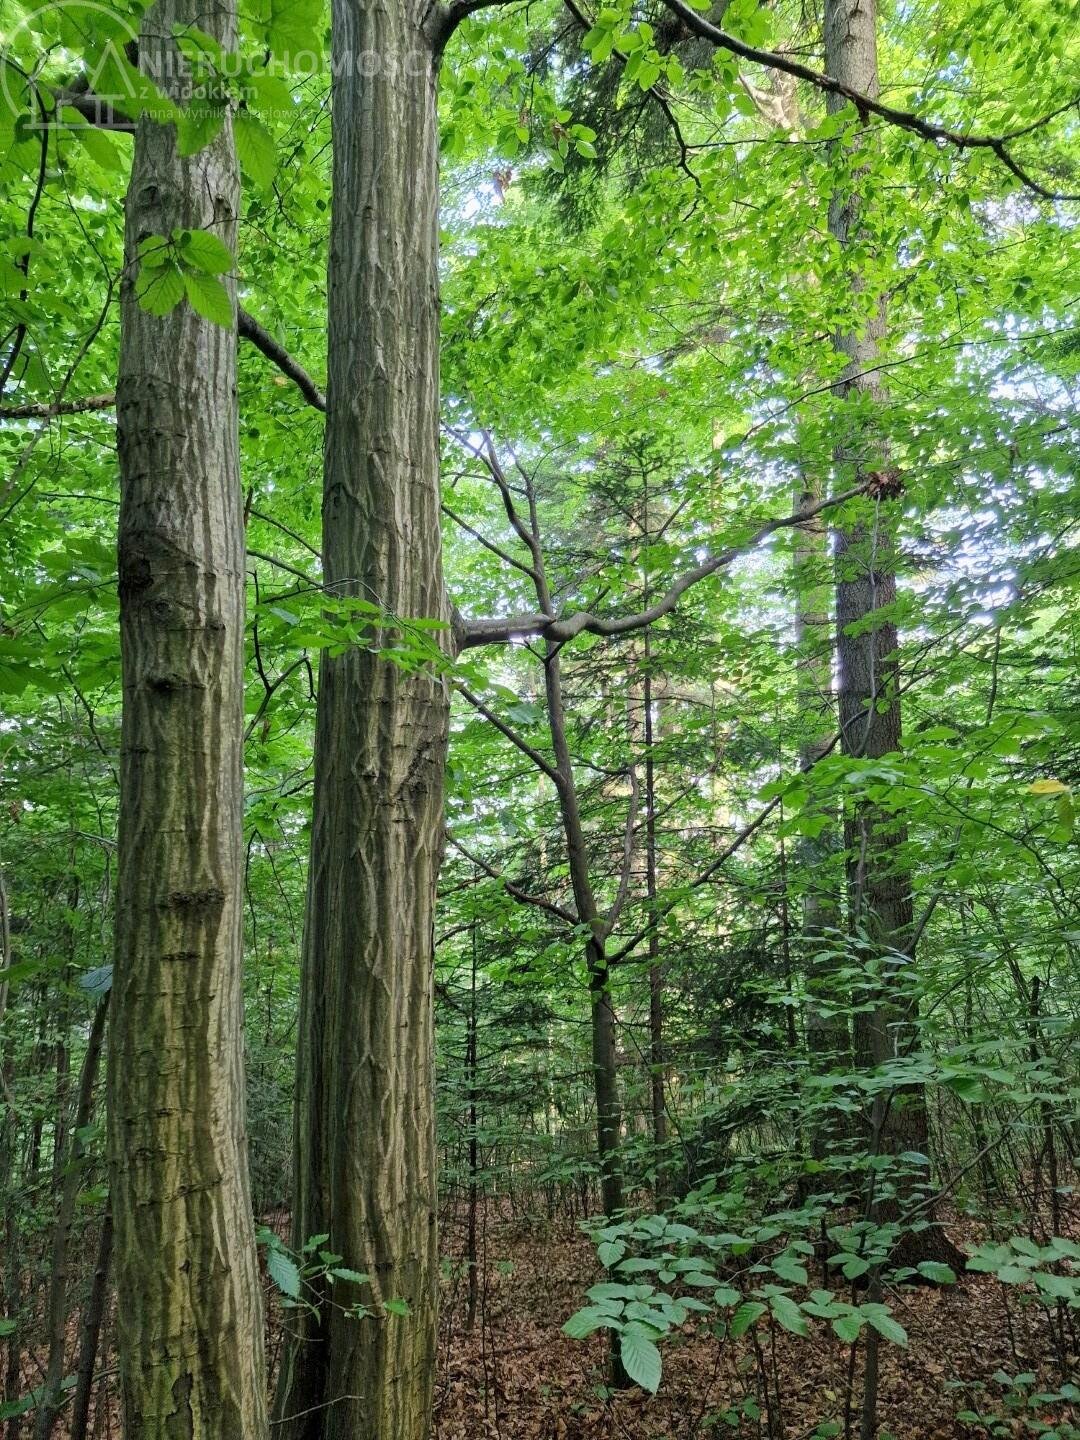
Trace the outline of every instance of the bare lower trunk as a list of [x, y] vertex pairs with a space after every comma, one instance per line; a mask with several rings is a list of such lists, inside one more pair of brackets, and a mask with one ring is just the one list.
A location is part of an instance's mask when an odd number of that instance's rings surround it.
[[[611, 968], [606, 952], [604, 927], [592, 885], [588, 852], [567, 736], [559, 646], [549, 642], [545, 656], [545, 681], [548, 719], [555, 762], [554, 777], [568, 857], [570, 876], [579, 923], [590, 932], [585, 948], [590, 1004], [592, 1063], [602, 1204], [605, 1216], [613, 1218], [624, 1208], [621, 1147], [622, 1113], [618, 1087], [616, 1018], [611, 987]], [[550, 599], [545, 580], [538, 588], [542, 608], [550, 609]]]
[[99, 1003], [92, 1022], [81, 1073], [71, 1153], [63, 1175], [60, 1204], [53, 1234], [49, 1272], [49, 1290], [46, 1310], [49, 1348], [44, 1391], [35, 1422], [35, 1440], [50, 1440], [62, 1399], [62, 1383], [65, 1371], [69, 1268], [76, 1207], [86, 1157], [82, 1134], [90, 1122], [104, 1036], [109, 997], [105, 996]]
[[113, 1240], [112, 1211], [106, 1210], [102, 1223], [91, 1287], [83, 1314], [70, 1429], [70, 1440], [86, 1440], [90, 1403], [93, 1390], [102, 1324], [108, 1299]]
[[[430, 1428], [436, 1348], [436, 1207], [433, 1087], [433, 907], [442, 847], [442, 793], [450, 698], [445, 683], [429, 666], [408, 672], [377, 652], [403, 638], [393, 623], [449, 618], [441, 570], [439, 519], [436, 56], [419, 0], [395, 0], [378, 7], [333, 0], [332, 26], [335, 73], [333, 97], [333, 218], [330, 247], [328, 391], [323, 512], [324, 575], [331, 592], [377, 606], [396, 620], [375, 621], [364, 645], [322, 660], [316, 738], [313, 831], [303, 968], [296, 1104], [294, 1234], [298, 1245], [318, 1232], [365, 1283], [339, 1278], [319, 1298], [317, 1316], [299, 1313], [277, 1391], [277, 1435], [294, 1440], [425, 1440]], [[407, 1316], [383, 1309], [391, 1301], [407, 1302]], [[351, 63], [370, 54], [380, 61], [374, 68]], [[348, 1312], [359, 1303], [372, 1312], [363, 1319]]]
[[467, 1025], [466, 1061], [468, 1110], [467, 1115], [469, 1176], [466, 1253], [468, 1269], [468, 1291], [465, 1333], [472, 1334], [475, 1326], [479, 1294], [477, 1229], [479, 1196], [478, 1087], [477, 947], [476, 924], [474, 920], [471, 934], [472, 946], [470, 1004]]
[[[123, 704], [116, 936], [108, 1085], [110, 1171], [121, 1383], [127, 1440], [257, 1440], [266, 1433], [261, 1295], [252, 1226], [246, 1150], [242, 1037], [242, 771], [245, 548], [238, 460], [235, 330], [201, 319], [184, 300], [165, 318], [141, 310], [133, 289], [138, 245], [146, 236], [206, 228], [234, 249], [240, 189], [231, 127], [191, 159], [178, 156], [175, 129], [146, 117], [139, 124], [126, 207], [125, 272], [117, 414], [121, 480], [119, 554]], [[166, 86], [183, 95], [172, 37], [174, 25], [197, 24], [231, 46], [234, 22], [228, 8], [207, 12], [193, 0], [162, 0], [145, 17], [140, 63], [165, 75], [167, 53], [174, 72]]]
[[[819, 829], [798, 839], [797, 858], [802, 897], [801, 933], [807, 990], [805, 1014], [807, 1051], [814, 1075], [850, 1068], [851, 1042], [848, 1021], [841, 1007], [850, 997], [837, 993], [835, 932], [841, 921], [841, 880], [835, 876], [832, 861], [839, 848], [838, 815], [810, 812]], [[828, 544], [825, 525], [816, 518], [796, 528], [793, 555], [793, 578], [796, 597], [797, 701], [800, 730], [799, 757], [802, 772], [810, 771], [832, 744], [835, 729], [829, 591], [827, 577]], [[849, 1127], [838, 1112], [825, 1111], [814, 1118], [808, 1138], [810, 1155], [816, 1162], [827, 1158], [831, 1148], [844, 1139]], [[820, 486], [806, 479], [796, 487], [795, 508], [808, 508], [821, 499]], [[822, 1188], [831, 1189], [838, 1183], [834, 1173], [824, 1174]]]
[[662, 1200], [667, 1191], [663, 1155], [668, 1133], [667, 1116], [664, 1088], [663, 980], [657, 910], [658, 870], [656, 830], [656, 782], [655, 769], [651, 634], [647, 628], [644, 637], [645, 676], [643, 689], [645, 760], [646, 894], [650, 924], [648, 939], [649, 980], [650, 1092], [653, 1140], [657, 1150], [655, 1191], [658, 1200]]

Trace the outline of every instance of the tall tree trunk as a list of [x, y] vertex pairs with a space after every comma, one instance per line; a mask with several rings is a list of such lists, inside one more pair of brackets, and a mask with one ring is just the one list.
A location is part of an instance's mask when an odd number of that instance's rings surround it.
[[94, 1270], [89, 1293], [83, 1314], [70, 1428], [70, 1440], [86, 1440], [87, 1431], [101, 1332], [108, 1296], [113, 1244], [113, 1230], [111, 1210], [107, 1209], [102, 1221]]
[[479, 1287], [477, 1230], [479, 1195], [478, 1086], [477, 944], [476, 920], [471, 925], [471, 975], [469, 1008], [467, 1020], [466, 1055], [467, 1096], [468, 1198], [466, 1253], [468, 1269], [468, 1294], [465, 1333], [471, 1335], [474, 1329], [478, 1305]]
[[[606, 949], [606, 933], [592, 884], [585, 832], [582, 823], [567, 733], [558, 643], [547, 642], [544, 662], [548, 720], [555, 760], [555, 784], [566, 843], [571, 884], [579, 923], [587, 932], [585, 951], [590, 1003], [592, 1063], [602, 1204], [605, 1217], [614, 1218], [624, 1207], [621, 1146], [622, 1113], [618, 1087], [616, 1018], [611, 986], [611, 969]], [[544, 584], [540, 603], [550, 612], [552, 602]]]
[[[847, 362], [837, 393], [861, 404], [851, 416], [837, 453], [838, 461], [876, 479], [872, 518], [838, 532], [836, 539], [836, 617], [839, 681], [839, 720], [844, 754], [874, 760], [899, 750], [901, 738], [897, 625], [889, 611], [896, 599], [894, 520], [889, 502], [900, 481], [888, 467], [888, 448], [876, 428], [874, 411], [887, 400], [878, 366], [887, 325], [884, 300], [872, 299], [864, 325], [835, 335], [834, 344]], [[845, 824], [849, 869], [849, 916], [877, 971], [872, 1004], [855, 1017], [856, 1062], [873, 1068], [907, 1052], [911, 1005], [896, 995], [899, 967], [915, 957], [911, 878], [905, 855], [907, 832], [903, 822], [876, 806], [863, 801], [850, 808]], [[879, 93], [876, 34], [876, 0], [827, 0], [825, 11], [826, 68], [836, 79], [874, 99]], [[929, 1153], [929, 1127], [924, 1087], [912, 1084], [875, 1098], [872, 1130], [882, 1154]], [[831, 197], [828, 227], [842, 248], [849, 251], [863, 243], [864, 171], [856, 167]], [[955, 1258], [956, 1253], [940, 1233], [932, 1229], [907, 1235], [894, 1257], [900, 1264], [924, 1258]], [[875, 1212], [896, 1216], [914, 1190], [930, 1181], [928, 1170], [906, 1181], [897, 1200]], [[851, 260], [849, 282], [856, 297], [866, 289], [857, 259]], [[847, 102], [830, 94], [829, 110], [839, 110]]]
[[[3, 1295], [4, 1317], [12, 1326], [8, 1334], [5, 1350], [3, 1394], [13, 1400], [18, 1393], [21, 1373], [20, 1311], [21, 1307], [21, 1259], [19, 1241], [16, 1157], [18, 1142], [18, 1117], [11, 1098], [15, 1067], [15, 1040], [13, 1031], [6, 1021], [10, 991], [6, 974], [12, 963], [10, 911], [4, 874], [0, 869], [0, 975], [0, 1065], [2, 1099], [0, 1103], [0, 1175], [5, 1176], [6, 1192], [4, 1198]], [[20, 1416], [11, 1416], [6, 1425], [6, 1440], [17, 1440], [21, 1427]]]
[[62, 1400], [62, 1382], [65, 1372], [69, 1266], [76, 1207], [86, 1155], [82, 1134], [90, 1122], [104, 1036], [109, 999], [108, 994], [99, 1001], [92, 1021], [81, 1072], [71, 1151], [63, 1176], [59, 1211], [53, 1233], [49, 1271], [49, 1287], [46, 1311], [49, 1351], [46, 1369], [45, 1390], [35, 1421], [35, 1440], [50, 1440]]
[[646, 627], [644, 635], [643, 727], [645, 748], [645, 826], [646, 896], [650, 922], [648, 940], [650, 1099], [653, 1141], [657, 1151], [655, 1191], [657, 1200], [662, 1200], [668, 1190], [663, 1153], [668, 1137], [667, 1113], [664, 1087], [665, 1073], [663, 996], [664, 983], [657, 912], [658, 864], [656, 829], [655, 723], [653, 714], [652, 653], [650, 628]]
[[[801, 934], [807, 984], [806, 1043], [814, 1074], [850, 1067], [851, 1039], [848, 1021], [841, 1008], [846, 997], [836, 993], [836, 962], [829, 957], [842, 916], [841, 896], [833, 886], [843, 887], [832, 866], [839, 847], [837, 813], [812, 814], [821, 827], [816, 834], [802, 834], [796, 847], [802, 893]], [[814, 767], [832, 744], [835, 728], [829, 586], [827, 578], [828, 540], [825, 524], [816, 518], [799, 525], [794, 532], [793, 565], [796, 602], [795, 626], [800, 769], [805, 773]], [[831, 1142], [841, 1141], [848, 1129], [838, 1114], [823, 1113], [814, 1119], [808, 1140], [812, 1159], [824, 1160]], [[796, 488], [796, 509], [809, 508], [821, 499], [820, 485], [805, 477]], [[835, 1182], [831, 1176], [824, 1181], [827, 1189]]]
[[[367, 645], [322, 658], [315, 749], [315, 794], [298, 1047], [295, 1154], [294, 1235], [299, 1245], [314, 1233], [326, 1234], [344, 1266], [371, 1277], [364, 1285], [338, 1278], [319, 1298], [316, 1315], [299, 1314], [277, 1392], [277, 1435], [296, 1440], [423, 1440], [430, 1428], [436, 1348], [437, 1260], [433, 1056], [433, 907], [442, 847], [442, 804], [450, 696], [444, 680], [427, 668], [408, 672], [377, 652], [394, 641], [388, 621], [374, 621]], [[333, 0], [333, 215], [330, 241], [328, 390], [323, 511], [324, 576], [332, 593], [376, 604], [399, 621], [449, 618], [441, 567], [439, 514], [436, 38], [423, 27], [431, 9], [420, 0], [391, 0], [380, 6]], [[408, 1302], [407, 1317], [381, 1307], [393, 1299]], [[346, 1312], [359, 1302], [374, 1312], [361, 1320]]]
[[[210, 145], [190, 159], [178, 156], [176, 129], [145, 116], [139, 123], [127, 200], [117, 413], [121, 484], [119, 559], [123, 701], [116, 933], [108, 1086], [110, 1175], [122, 1396], [127, 1440], [258, 1440], [266, 1431], [261, 1295], [252, 1223], [245, 1134], [242, 987], [242, 772], [245, 549], [238, 456], [235, 328], [210, 324], [183, 301], [164, 318], [141, 309], [134, 290], [138, 245], [146, 236], [206, 228], [235, 249], [240, 185], [230, 121]], [[172, 37], [175, 26], [198, 25], [230, 48], [235, 18], [227, 4], [210, 11], [193, 0], [160, 0], [144, 17], [139, 62], [178, 100], [190, 86]]]

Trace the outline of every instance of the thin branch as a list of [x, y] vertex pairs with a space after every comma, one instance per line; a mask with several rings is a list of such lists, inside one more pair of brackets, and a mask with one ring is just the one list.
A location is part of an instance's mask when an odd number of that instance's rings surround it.
[[114, 393], [107, 393], [54, 403], [46, 402], [36, 402], [0, 408], [0, 420], [33, 419], [50, 419], [60, 416], [107, 410], [115, 407], [116, 397]]
[[535, 578], [535, 571], [531, 566], [519, 560], [487, 538], [462, 518], [449, 506], [443, 501], [441, 509], [456, 525], [475, 539], [485, 548], [507, 564], [521, 571], [531, 578]]
[[264, 687], [264, 694], [257, 710], [245, 730], [244, 739], [246, 743], [250, 739], [269, 708], [275, 693], [294, 673], [308, 663], [308, 656], [304, 653], [271, 682], [267, 678], [260, 662], [260, 673]]
[[1068, 101], [1028, 125], [1000, 135], [992, 135], [958, 131], [930, 122], [913, 112], [899, 109], [872, 98], [825, 73], [817, 71], [785, 54], [748, 45], [713, 24], [682, 0], [662, 0], [666, 7], [681, 20], [689, 31], [716, 46], [753, 63], [794, 76], [829, 94], [834, 94], [852, 102], [863, 119], [871, 114], [922, 139], [952, 146], [961, 151], [976, 149], [990, 150], [1029, 189], [1041, 198], [1053, 201], [1076, 201], [1080, 195], [1054, 193], [1027, 174], [1006, 148], [1008, 144], [1036, 132], [1080, 104], [1080, 94], [1073, 95]]
[[321, 584], [301, 570], [277, 558], [248, 547], [247, 555], [253, 558], [261, 560], [270, 565], [294, 576], [303, 581], [314, 590], [319, 590], [323, 588]]
[[560, 776], [555, 766], [539, 751], [532, 746], [510, 726], [502, 720], [462, 683], [458, 682], [453, 688], [481, 715], [524, 754], [554, 783], [558, 783]]
[[462, 22], [471, 15], [484, 9], [503, 8], [515, 3], [527, 3], [527, 0], [450, 0], [450, 3], [433, 3], [428, 11], [426, 26], [431, 37], [436, 58], [440, 55], [451, 37]]
[[[645, 93], [656, 102], [665, 117], [676, 141], [680, 153], [679, 166], [694, 184], [700, 189], [701, 183], [700, 179], [690, 166], [689, 159], [690, 148], [685, 139], [678, 120], [667, 97], [655, 83]], [[587, 17], [573, 0], [563, 0], [566, 6], [582, 30], [587, 31], [591, 29], [591, 23]], [[625, 67], [629, 60], [629, 55], [614, 47], [610, 53]]]
[[[696, 889], [707, 883], [762, 826], [769, 817], [781, 804], [782, 796], [776, 795], [769, 801], [758, 815], [738, 832], [716, 858], [702, 871], [685, 885], [680, 887], [678, 897], [655, 909], [645, 925], [609, 957], [612, 964], [621, 961], [641, 944], [668, 914], [672, 912], [684, 897], [686, 891]], [[838, 732], [813, 760], [810, 770], [832, 752], [840, 741], [841, 737]]]
[[[237, 333], [239, 337], [248, 340], [285, 375], [294, 382], [309, 405], [325, 414], [327, 406], [326, 397], [306, 370], [247, 312], [240, 307], [238, 311]], [[0, 408], [0, 419], [51, 419], [57, 416], [114, 408], [116, 401], [115, 394], [102, 394], [53, 404], [45, 402]]]
[[292, 539], [321, 562], [322, 558], [320, 551], [296, 532], [266, 513], [252, 506], [247, 512], [250, 516], [274, 527]]
[[755, 548], [770, 535], [782, 529], [800, 525], [824, 510], [838, 506], [865, 492], [870, 481], [788, 515], [766, 522], [742, 545], [729, 548], [709, 558], [677, 578], [658, 601], [644, 610], [633, 614], [604, 618], [582, 610], [563, 618], [534, 613], [464, 622], [456, 637], [461, 650], [491, 644], [505, 643], [517, 637], [538, 636], [553, 642], [565, 642], [584, 632], [608, 637], [637, 631], [663, 617], [674, 609], [685, 592], [702, 580], [731, 565], [734, 561]]
[[294, 381], [303, 396], [312, 407], [324, 413], [327, 407], [326, 397], [306, 370], [247, 312], [240, 307], [238, 311], [238, 336], [249, 341], [269, 359], [281, 372]]
[[486, 873], [491, 878], [500, 882], [512, 897], [522, 903], [541, 908], [567, 924], [576, 927], [579, 923], [576, 915], [554, 902], [549, 901], [544, 898], [530, 894], [506, 879], [504, 875], [482, 859], [472, 853], [449, 833], [447, 842], [463, 856]]

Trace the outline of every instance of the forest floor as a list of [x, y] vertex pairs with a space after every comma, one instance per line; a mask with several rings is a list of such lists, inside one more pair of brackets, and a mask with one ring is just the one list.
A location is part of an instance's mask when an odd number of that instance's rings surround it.
[[[655, 1398], [635, 1388], [607, 1400], [603, 1386], [606, 1333], [578, 1342], [561, 1334], [561, 1325], [583, 1302], [586, 1288], [601, 1279], [592, 1244], [571, 1223], [530, 1224], [488, 1220], [484, 1237], [487, 1257], [474, 1332], [463, 1334], [466, 1306], [462, 1282], [449, 1285], [444, 1301], [437, 1399], [437, 1440], [706, 1440], [735, 1433], [807, 1440], [822, 1422], [844, 1422], [850, 1350], [822, 1323], [808, 1340], [780, 1331], [756, 1353], [753, 1337], [721, 1342], [692, 1326], [663, 1344], [664, 1376]], [[888, 1297], [909, 1336], [907, 1347], [880, 1345], [879, 1440], [938, 1440], [1035, 1433], [1015, 1414], [1006, 1414], [1003, 1387], [990, 1378], [997, 1372], [1036, 1372], [1039, 1387], [1056, 1390], [1064, 1379], [1054, 1359], [1046, 1313], [988, 1275], [967, 1275], [960, 1285], [912, 1290]], [[749, 1394], [762, 1406], [760, 1427], [745, 1421], [737, 1431], [720, 1417]], [[1069, 1416], [1056, 1409], [1027, 1409], [1030, 1420], [1080, 1425], [1080, 1412]], [[1003, 1415], [1001, 1430], [955, 1419], [964, 1410]], [[464, 1234], [452, 1221], [444, 1225], [443, 1252], [460, 1254]], [[861, 1355], [854, 1370], [854, 1410], [849, 1434], [858, 1435]], [[762, 1366], [770, 1378], [772, 1427], [762, 1395]], [[952, 1237], [963, 1244], [963, 1228], [955, 1225]]]
[[[807, 1340], [782, 1331], [722, 1342], [691, 1325], [663, 1343], [664, 1375], [656, 1397], [635, 1388], [610, 1397], [604, 1387], [605, 1331], [579, 1342], [560, 1333], [564, 1321], [583, 1304], [586, 1289], [602, 1278], [592, 1244], [569, 1220], [514, 1219], [505, 1213], [481, 1218], [478, 1309], [472, 1333], [465, 1333], [467, 1302], [464, 1268], [445, 1261], [434, 1440], [715, 1440], [721, 1436], [806, 1440], [819, 1434], [842, 1434], [849, 1383], [854, 1397], [848, 1436], [858, 1436], [861, 1355], [849, 1380], [849, 1349], [822, 1323]], [[909, 1336], [906, 1348], [882, 1343], [878, 1440], [983, 1440], [989, 1436], [1033, 1436], [1044, 1421], [1048, 1440], [1080, 1435], [1062, 1422], [1080, 1426], [1080, 1410], [1028, 1409], [1029, 1426], [1015, 1413], [1005, 1414], [1003, 1387], [991, 1379], [996, 1372], [1036, 1372], [1038, 1385], [1055, 1391], [1064, 1379], [1057, 1364], [1046, 1313], [989, 1275], [968, 1275], [959, 1286], [916, 1289], [888, 1297]], [[111, 1440], [121, 1434], [113, 1358], [110, 1354], [104, 1403], [90, 1428], [97, 1440]], [[451, 1262], [464, 1251], [464, 1224], [443, 1215], [442, 1252]], [[732, 1427], [721, 1416], [749, 1396], [761, 1406], [761, 1420]], [[963, 1410], [1004, 1415], [999, 1428], [956, 1420]], [[28, 1389], [40, 1381], [42, 1354], [23, 1376]], [[272, 1319], [271, 1365], [280, 1347], [280, 1317]], [[283, 1232], [288, 1218], [281, 1212], [267, 1219]], [[962, 1245], [965, 1237], [963, 1225], [952, 1225], [950, 1235]], [[764, 1404], [761, 1373], [768, 1375], [770, 1399]], [[839, 1432], [816, 1428], [837, 1421]]]

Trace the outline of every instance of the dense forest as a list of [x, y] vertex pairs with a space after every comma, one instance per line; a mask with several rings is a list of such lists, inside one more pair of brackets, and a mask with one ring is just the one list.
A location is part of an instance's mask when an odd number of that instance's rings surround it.
[[1080, 246], [1080, 17], [1070, 0], [403, 0], [0, 0], [0, 1435], [5, 1440], [636, 1440], [1080, 1438], [1080, 860], [1073, 815], [1080, 772]]

